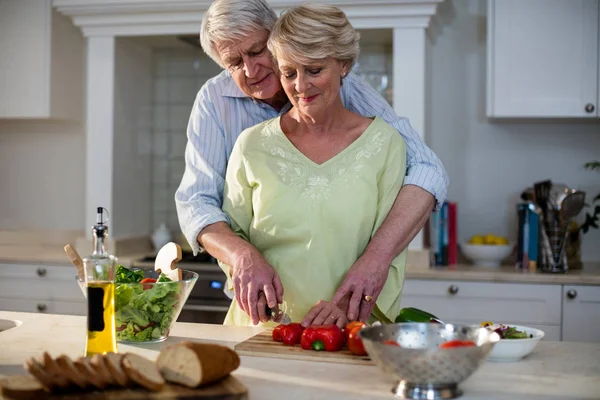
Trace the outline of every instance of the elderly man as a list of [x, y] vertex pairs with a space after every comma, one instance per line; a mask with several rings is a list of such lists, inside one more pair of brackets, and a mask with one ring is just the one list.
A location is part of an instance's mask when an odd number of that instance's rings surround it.
[[[264, 0], [216, 0], [205, 13], [202, 23], [200, 38], [203, 50], [225, 70], [210, 80], [199, 91], [192, 109], [187, 131], [188, 139], [185, 156], [186, 170], [175, 196], [180, 225], [195, 253], [202, 247], [216, 258], [232, 267], [232, 279], [237, 302], [256, 324], [265, 318], [265, 303], [274, 308], [283, 301], [283, 287], [277, 273], [258, 250], [231, 230], [227, 216], [222, 210], [223, 188], [228, 159], [237, 137], [245, 129], [282, 114], [291, 107], [281, 85], [277, 69], [266, 46], [267, 39], [277, 16]], [[341, 92], [342, 101], [348, 109], [364, 116], [379, 116], [396, 129], [407, 143], [407, 171], [403, 186], [388, 216], [363, 253], [350, 268], [332, 301], [346, 304], [348, 320], [367, 320], [374, 306], [373, 298], [377, 298], [386, 280], [391, 261], [402, 252], [423, 226], [432, 211], [438, 209], [445, 199], [448, 183], [447, 174], [439, 159], [422, 141], [406, 119], [397, 117], [387, 102], [371, 87], [351, 72], [344, 80]], [[312, 322], [310, 316], [303, 321], [305, 325]]]

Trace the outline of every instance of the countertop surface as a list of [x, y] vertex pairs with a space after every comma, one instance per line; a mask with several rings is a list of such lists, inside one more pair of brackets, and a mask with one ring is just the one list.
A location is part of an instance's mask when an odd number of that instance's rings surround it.
[[[464, 392], [461, 400], [531, 400], [596, 399], [600, 398], [600, 343], [546, 342], [542, 341], [528, 357], [518, 362], [508, 363], [485, 362], [473, 375], [459, 386]], [[338, 364], [241, 356], [241, 367], [232, 373], [249, 389], [249, 399], [281, 399], [284, 392], [286, 400], [299, 399], [395, 399], [390, 390], [395, 382], [374, 366]], [[0, 320], [17, 320], [21, 322], [20, 326], [0, 333], [0, 375], [24, 374], [23, 363], [27, 358], [47, 351], [54, 356], [61, 354], [77, 357], [83, 353], [85, 332], [85, 317], [4, 312], [0, 312]], [[155, 360], [162, 346], [186, 340], [220, 343], [230, 347], [260, 332], [260, 328], [180, 323], [176, 323], [171, 337], [162, 343], [142, 346], [119, 345], [119, 352], [134, 352]]]

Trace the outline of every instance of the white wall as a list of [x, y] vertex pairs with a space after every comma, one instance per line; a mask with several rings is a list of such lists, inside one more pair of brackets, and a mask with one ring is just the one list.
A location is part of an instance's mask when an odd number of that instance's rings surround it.
[[[454, 0], [455, 18], [449, 26], [445, 26], [432, 48], [431, 117], [428, 127], [427, 142], [442, 160], [450, 176], [449, 199], [459, 203], [459, 239], [464, 240], [475, 234], [488, 232], [508, 236], [515, 241], [515, 204], [522, 190], [536, 181], [548, 178], [586, 191], [590, 200], [600, 192], [600, 174], [582, 169], [583, 162], [600, 159], [600, 122], [575, 120], [567, 121], [538, 120], [520, 121], [490, 121], [485, 117], [486, 55], [486, 2], [481, 0]], [[596, 230], [584, 236], [582, 254], [583, 261], [600, 261], [600, 231]]]
[[115, 46], [115, 80], [113, 178], [113, 209], [109, 211], [110, 215], [111, 237], [117, 238], [147, 235], [150, 231], [151, 165], [151, 141], [152, 121], [153, 59], [151, 48], [127, 39], [117, 39]]
[[84, 226], [85, 135], [83, 126], [73, 124], [27, 121], [12, 121], [0, 120], [0, 230], [82, 230]]

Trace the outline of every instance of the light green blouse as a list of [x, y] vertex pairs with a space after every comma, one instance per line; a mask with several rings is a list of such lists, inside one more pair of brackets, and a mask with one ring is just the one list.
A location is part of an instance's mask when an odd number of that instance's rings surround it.
[[[310, 160], [291, 143], [280, 128], [280, 118], [278, 117], [244, 130], [235, 143], [227, 168], [223, 208], [230, 218], [232, 229], [243, 238], [253, 244], [276, 270], [284, 286], [283, 307], [294, 322], [300, 322], [310, 309], [320, 300], [331, 300], [348, 270], [363, 252], [369, 241], [385, 219], [399, 192], [406, 170], [406, 150], [404, 141], [397, 131], [380, 118], [376, 117], [362, 135], [341, 152], [320, 165]], [[392, 319], [398, 314], [404, 278], [406, 251], [393, 260], [386, 283], [377, 301], [378, 307]], [[224, 323], [235, 325], [252, 325], [250, 317], [242, 311], [234, 298]], [[229, 266], [219, 263], [228, 277], [228, 286], [232, 288]]]

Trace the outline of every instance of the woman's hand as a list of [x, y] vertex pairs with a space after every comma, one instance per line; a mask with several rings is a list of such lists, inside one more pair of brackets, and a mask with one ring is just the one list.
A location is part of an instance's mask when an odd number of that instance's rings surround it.
[[375, 303], [387, 279], [389, 270], [389, 265], [382, 266], [372, 263], [368, 258], [363, 256], [358, 259], [352, 266], [347, 273], [342, 283], [333, 297], [332, 302], [336, 304], [341, 308], [344, 301], [350, 295], [350, 299], [347, 309], [347, 317], [349, 321], [358, 320], [366, 322], [370, 315], [375, 305]]
[[301, 323], [305, 327], [312, 325], [327, 325], [336, 324], [341, 330], [348, 324], [348, 320], [344, 311], [338, 307], [335, 303], [328, 301], [320, 300], [306, 315]]
[[[279, 304], [283, 302], [283, 286], [278, 275], [272, 266], [259, 253], [249, 254], [248, 253], [238, 258], [231, 275], [235, 293], [236, 300], [244, 312], [250, 316], [253, 324], [256, 325], [261, 321], [268, 320], [265, 311], [267, 303], [270, 308], [274, 308]], [[259, 302], [259, 297], [261, 293], [264, 295]]]

